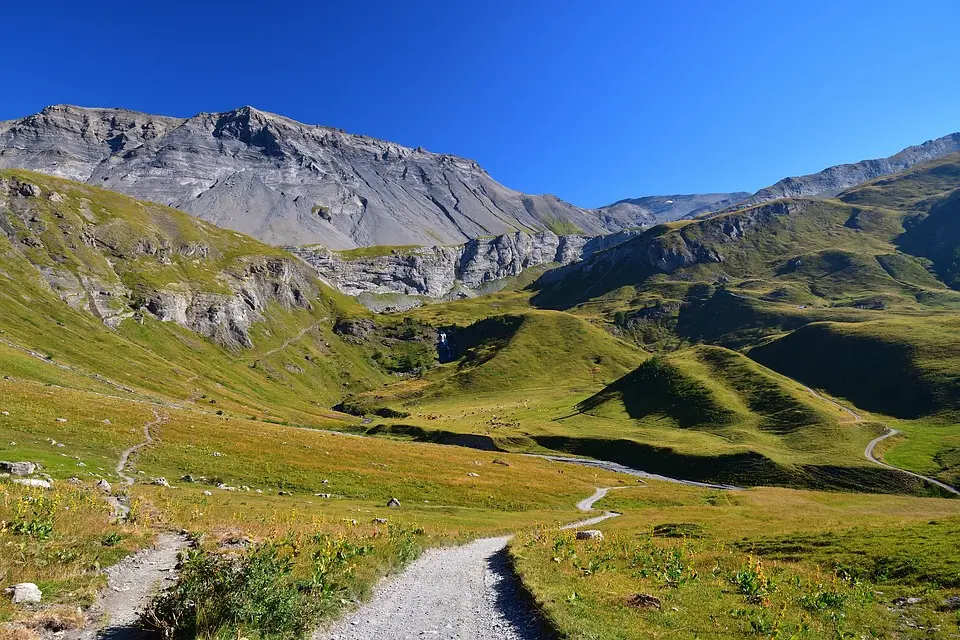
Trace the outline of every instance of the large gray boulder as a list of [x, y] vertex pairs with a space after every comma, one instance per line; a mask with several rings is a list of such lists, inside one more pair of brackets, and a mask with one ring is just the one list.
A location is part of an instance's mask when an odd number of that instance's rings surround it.
[[0, 461], [0, 472], [8, 473], [14, 476], [28, 476], [34, 473], [37, 469], [37, 465], [34, 463], [25, 461], [17, 462]]
[[40, 603], [42, 599], [42, 593], [36, 584], [30, 583], [20, 583], [7, 590], [11, 593], [13, 604], [33, 604]]

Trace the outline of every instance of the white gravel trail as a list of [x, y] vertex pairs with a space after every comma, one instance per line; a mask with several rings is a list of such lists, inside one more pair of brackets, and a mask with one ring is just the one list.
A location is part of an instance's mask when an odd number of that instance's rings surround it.
[[[312, 640], [420, 640], [427, 637], [445, 640], [542, 640], [550, 637], [541, 624], [541, 619], [525, 598], [510, 567], [506, 546], [511, 536], [479, 539], [458, 547], [428, 550], [401, 574], [380, 584], [375, 590], [371, 601], [330, 628], [318, 630]], [[562, 527], [568, 529], [591, 525], [620, 514], [608, 512], [602, 515]], [[593, 504], [608, 492], [602, 488], [576, 506], [583, 511], [590, 511]]]

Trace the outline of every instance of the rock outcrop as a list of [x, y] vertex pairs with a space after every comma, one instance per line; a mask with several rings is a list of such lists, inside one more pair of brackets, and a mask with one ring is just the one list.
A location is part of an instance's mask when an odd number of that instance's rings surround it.
[[[275, 303], [284, 308], [310, 308], [317, 291], [312, 272], [290, 255], [251, 241], [236, 234], [217, 230], [182, 214], [157, 206], [152, 219], [147, 206], [131, 200], [116, 204], [133, 208], [126, 217], [109, 213], [93, 201], [99, 196], [87, 187], [58, 181], [67, 195], [21, 178], [0, 178], [0, 240], [8, 241], [10, 249], [34, 268], [44, 286], [74, 308], [89, 312], [113, 329], [126, 319], [138, 319], [148, 314], [164, 322], [173, 322], [228, 347], [252, 347], [249, 328], [262, 318], [269, 304]], [[183, 219], [194, 228], [183, 228]]]
[[363, 255], [355, 257], [320, 247], [288, 247], [290, 251], [314, 267], [322, 278], [340, 291], [349, 295], [376, 294], [401, 294], [439, 299], [470, 296], [495, 290], [504, 278], [520, 275], [525, 269], [552, 263], [563, 265], [578, 261], [599, 250], [624, 242], [640, 232], [626, 232], [591, 238], [573, 235], [558, 236], [549, 232], [530, 234], [518, 232], [489, 239], [472, 240], [462, 245], [427, 247], [402, 247], [391, 249], [380, 255]]
[[318, 243], [335, 249], [377, 245], [425, 245], [462, 243], [474, 238], [530, 230], [575, 227], [589, 236], [608, 232], [596, 213], [570, 205], [552, 196], [525, 195], [497, 183], [473, 160], [416, 149], [327, 127], [306, 125], [281, 116], [246, 107], [222, 113], [202, 113], [190, 118], [170, 118], [117, 109], [90, 109], [59, 104], [19, 120], [0, 122], [0, 168], [24, 168], [103, 187], [141, 199], [181, 209], [220, 226], [243, 232], [268, 243], [300, 245]]

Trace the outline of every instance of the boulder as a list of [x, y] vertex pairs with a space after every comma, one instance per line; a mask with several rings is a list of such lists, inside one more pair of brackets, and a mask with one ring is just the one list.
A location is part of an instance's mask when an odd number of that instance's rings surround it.
[[8, 473], [14, 476], [27, 476], [32, 474], [37, 470], [37, 466], [35, 463], [23, 461], [21, 462], [12, 462], [0, 461], [0, 471]]
[[14, 483], [30, 487], [46, 489], [50, 489], [52, 487], [51, 483], [47, 480], [31, 478], [18, 478], [13, 480]]
[[604, 537], [601, 531], [597, 530], [584, 530], [576, 532], [576, 540], [603, 540]]
[[475, 477], [473, 478], [479, 477], [479, 474], [472, 472], [471, 472], [467, 474], [469, 477]]
[[949, 611], [956, 611], [960, 610], [960, 596], [953, 596], [946, 599], [943, 605], [943, 609]]
[[391, 497], [386, 506], [392, 508], [398, 508], [402, 505], [401, 504], [399, 500], [393, 497]]
[[387, 524], [387, 522], [388, 522], [386, 518], [374, 518], [372, 522], [376, 524]]
[[507, 462], [501, 459], [497, 458], [492, 461], [494, 465], [495, 464], [508, 467], [511, 466]]
[[29, 604], [40, 603], [42, 598], [42, 592], [35, 583], [20, 583], [15, 585], [9, 590], [12, 595], [12, 600], [13, 604]]
[[104, 493], [109, 494], [112, 492], [112, 488], [109, 482], [104, 479], [100, 479], [96, 484], [97, 488]]
[[170, 488], [169, 482], [163, 477], [159, 477], [152, 480], [151, 484], [158, 486]]
[[212, 496], [212, 492], [208, 490], [206, 490], [202, 492], [204, 496]]

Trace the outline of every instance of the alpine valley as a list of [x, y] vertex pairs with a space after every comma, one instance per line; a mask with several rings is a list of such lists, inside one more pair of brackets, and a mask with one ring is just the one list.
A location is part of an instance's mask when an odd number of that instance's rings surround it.
[[433, 632], [472, 638], [909, 638], [956, 637], [960, 601], [960, 263], [960, 133], [929, 141], [891, 155], [786, 179], [760, 191], [635, 197], [593, 210], [502, 186], [472, 160], [306, 124], [249, 107], [182, 118], [60, 105], [0, 125], [0, 374], [0, 579], [15, 597], [0, 601], [0, 638], [120, 637], [139, 626], [176, 638], [417, 638]]

